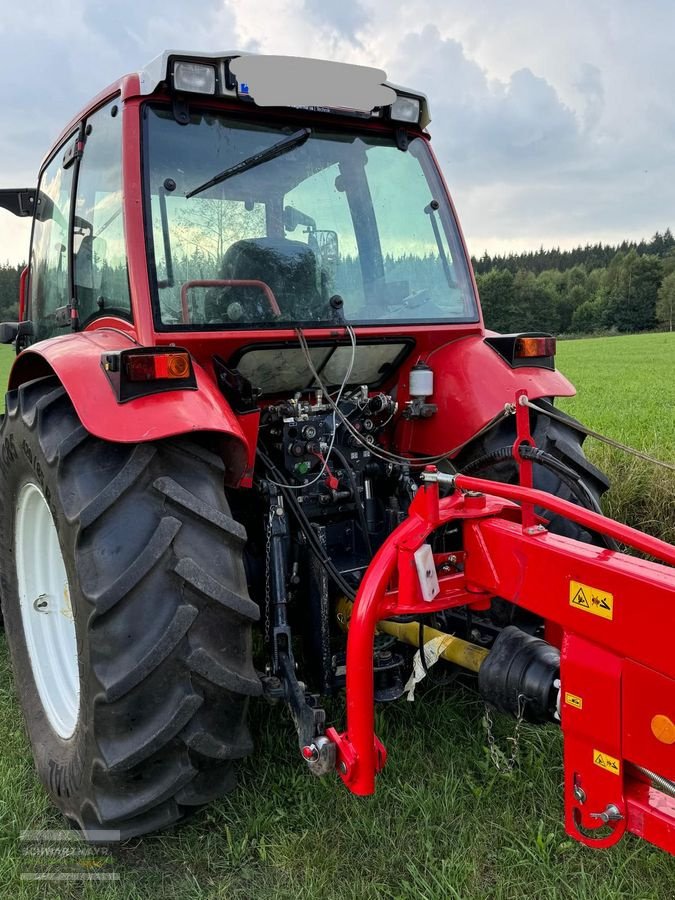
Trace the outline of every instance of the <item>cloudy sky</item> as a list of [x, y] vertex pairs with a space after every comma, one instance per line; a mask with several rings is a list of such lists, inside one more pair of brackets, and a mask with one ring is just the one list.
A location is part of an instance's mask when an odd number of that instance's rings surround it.
[[[1, 0], [0, 13], [0, 187], [32, 186], [43, 154], [66, 121], [100, 89], [127, 71], [134, 71], [163, 49], [242, 50], [309, 56], [370, 64], [386, 69], [390, 80], [424, 90], [430, 98], [432, 140], [451, 188], [472, 254], [494, 252], [648, 236], [675, 224], [675, 1], [666, 0], [437, 0], [261, 0], [257, 3], [217, 0]], [[27, 254], [28, 233], [24, 222], [0, 210], [0, 259], [22, 260]]]

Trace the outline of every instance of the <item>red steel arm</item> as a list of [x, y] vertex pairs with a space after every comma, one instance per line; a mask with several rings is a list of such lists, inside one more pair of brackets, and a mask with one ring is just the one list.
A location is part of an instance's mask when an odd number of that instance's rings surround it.
[[[374, 733], [373, 665], [372, 657], [375, 622], [390, 615], [416, 613], [420, 615], [444, 608], [483, 603], [487, 597], [499, 596], [561, 626], [564, 635], [561, 656], [561, 696], [571, 695], [579, 705], [561, 704], [562, 726], [565, 738], [565, 793], [566, 829], [578, 840], [597, 848], [615, 843], [627, 829], [675, 853], [675, 804], [662, 793], [646, 786], [637, 766], [646, 768], [669, 780], [675, 779], [675, 743], [653, 723], [675, 720], [675, 657], [672, 652], [672, 626], [675, 600], [675, 570], [661, 564], [551, 534], [539, 527], [523, 527], [520, 510], [509, 501], [543, 507], [675, 565], [675, 548], [572, 503], [531, 488], [457, 475], [454, 495], [438, 500], [438, 480], [452, 480], [431, 471], [411, 504], [410, 516], [382, 545], [365, 575], [354, 604], [347, 642], [347, 731], [340, 735], [332, 728], [326, 733], [337, 745], [338, 772], [351, 791], [360, 795], [373, 793], [376, 772], [384, 765], [385, 753]], [[465, 572], [440, 579], [440, 592], [431, 603], [424, 601], [414, 571], [414, 553], [439, 526], [456, 519], [464, 519]], [[585, 586], [588, 596], [586, 604], [575, 602], [577, 583]], [[664, 623], [654, 632], [647, 633], [647, 623]], [[605, 827], [600, 817], [609, 810], [613, 816]]]

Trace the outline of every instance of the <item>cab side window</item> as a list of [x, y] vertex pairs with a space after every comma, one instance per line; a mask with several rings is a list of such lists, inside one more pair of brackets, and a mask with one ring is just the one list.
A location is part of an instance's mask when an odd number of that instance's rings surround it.
[[84, 325], [93, 317], [99, 315], [113, 315], [131, 318], [131, 308], [122, 209], [121, 132], [121, 117], [118, 97], [89, 117], [85, 126], [86, 142], [79, 168], [73, 226], [74, 276], [74, 287], [80, 325]]
[[63, 325], [57, 322], [56, 311], [67, 306], [70, 302], [68, 286], [68, 239], [72, 183], [75, 166], [71, 165], [65, 169], [63, 165], [64, 149], [74, 141], [74, 135], [56, 154], [43, 172], [40, 180], [31, 251], [31, 279], [30, 284], [31, 316], [34, 322], [36, 339], [41, 340], [62, 332]]

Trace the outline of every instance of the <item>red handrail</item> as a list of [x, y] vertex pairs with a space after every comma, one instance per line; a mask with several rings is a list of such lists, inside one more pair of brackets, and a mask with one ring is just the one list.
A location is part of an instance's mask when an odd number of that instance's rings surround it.
[[249, 279], [206, 279], [204, 280], [192, 280], [184, 283], [181, 288], [181, 304], [184, 324], [190, 324], [190, 317], [187, 299], [187, 291], [196, 287], [255, 287], [263, 291], [267, 298], [270, 308], [274, 315], [281, 316], [281, 311], [277, 301], [270, 287], [264, 281]]
[[29, 270], [27, 265], [21, 272], [19, 283], [19, 321], [25, 321], [26, 303], [27, 300], [26, 295], [26, 287]]

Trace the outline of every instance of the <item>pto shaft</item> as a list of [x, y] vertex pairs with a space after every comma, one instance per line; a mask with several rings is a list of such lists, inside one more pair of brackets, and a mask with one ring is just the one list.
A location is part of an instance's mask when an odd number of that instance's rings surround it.
[[[488, 650], [470, 642], [425, 625], [424, 630], [425, 643], [435, 638], [444, 638], [444, 647], [440, 655], [442, 659], [477, 673], [488, 654]], [[393, 636], [398, 640], [414, 647], [420, 647], [420, 623], [416, 621], [408, 622], [398, 622], [387, 620], [382, 620], [376, 623], [377, 631]], [[353, 603], [344, 598], [339, 601], [337, 611], [339, 621], [343, 628], [347, 629], [353, 606]]]

